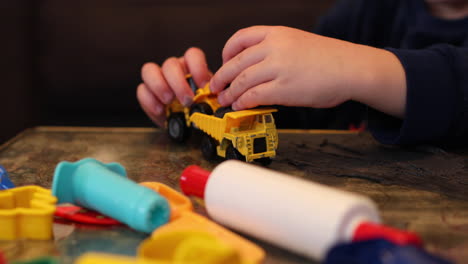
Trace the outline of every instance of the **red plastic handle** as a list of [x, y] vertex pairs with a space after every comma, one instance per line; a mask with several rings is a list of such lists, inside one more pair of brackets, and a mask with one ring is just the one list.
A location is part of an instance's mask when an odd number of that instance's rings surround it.
[[420, 237], [416, 233], [408, 231], [398, 229], [374, 223], [364, 222], [359, 225], [355, 231], [353, 238], [353, 242], [362, 241], [381, 238], [385, 239], [398, 245], [414, 245], [422, 248], [423, 243]]
[[186, 168], [182, 173], [179, 182], [181, 189], [185, 195], [193, 195], [203, 199], [205, 195], [205, 189], [210, 173], [210, 172], [205, 170], [200, 167], [195, 165], [191, 165]]

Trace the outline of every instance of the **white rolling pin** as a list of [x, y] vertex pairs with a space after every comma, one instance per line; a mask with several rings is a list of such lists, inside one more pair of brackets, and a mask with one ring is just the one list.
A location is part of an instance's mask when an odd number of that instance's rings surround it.
[[194, 195], [204, 199], [206, 208], [210, 217], [222, 224], [304, 256], [318, 260], [322, 260], [330, 248], [339, 243], [379, 237], [387, 237], [403, 244], [418, 244], [418, 238], [411, 233], [391, 229], [374, 223], [379, 223], [380, 219], [376, 205], [369, 199], [363, 196], [340, 190], [243, 162], [232, 160], [228, 160], [217, 166], [211, 173], [196, 166], [189, 166], [183, 172], [180, 179], [180, 185], [183, 192], [187, 195]]

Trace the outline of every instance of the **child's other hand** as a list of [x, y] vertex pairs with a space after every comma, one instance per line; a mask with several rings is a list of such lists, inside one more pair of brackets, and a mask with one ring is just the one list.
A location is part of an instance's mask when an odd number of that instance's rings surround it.
[[151, 62], [144, 64], [141, 70], [141, 74], [143, 81], [137, 88], [137, 97], [141, 106], [150, 119], [160, 127], [164, 127], [164, 123], [166, 118], [165, 113], [165, 105], [169, 104], [175, 97], [183, 104], [187, 106], [191, 104], [194, 95], [185, 78], [186, 74], [191, 73], [197, 85], [202, 86], [208, 82], [212, 75], [208, 68], [205, 55], [203, 51], [197, 48], [190, 48], [185, 52], [184, 56], [178, 58], [174, 57], [168, 58], [160, 67], [158, 64]]
[[[296, 29], [278, 26], [255, 26], [238, 31], [227, 42], [223, 51], [223, 65], [211, 80], [210, 86], [212, 91], [219, 94], [218, 99], [221, 105], [226, 106], [232, 104], [233, 109], [238, 110], [255, 107], [261, 105], [275, 105], [302, 106], [318, 108], [332, 107], [350, 99], [372, 104], [373, 98], [367, 99], [377, 91], [371, 91], [370, 87], [374, 87], [377, 79], [376, 70], [387, 71], [378, 65], [391, 65], [383, 62], [388, 60], [390, 52], [335, 39], [321, 36]], [[382, 77], [382, 82], [390, 83], [387, 78], [393, 79], [393, 75]], [[390, 58], [392, 64], [399, 63], [397, 59]], [[230, 83], [229, 89], [222, 90]]]

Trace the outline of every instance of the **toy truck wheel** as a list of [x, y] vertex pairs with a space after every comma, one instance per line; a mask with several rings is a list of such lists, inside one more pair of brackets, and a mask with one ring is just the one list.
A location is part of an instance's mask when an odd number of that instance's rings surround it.
[[260, 163], [261, 165], [266, 166], [270, 165], [272, 162], [272, 158], [271, 158], [265, 157], [267, 158], [261, 158], [254, 160]]
[[[206, 103], [199, 103], [192, 105], [190, 109], [190, 116], [194, 113], [198, 113], [196, 112], [202, 113], [208, 115], [212, 115], [213, 113], [213, 111], [211, 107]], [[198, 127], [194, 124], [192, 122], [192, 127], [196, 129], [198, 129]]]
[[215, 140], [208, 135], [206, 134], [204, 134], [201, 141], [201, 150], [202, 154], [206, 160], [214, 160], [217, 156], [216, 148], [217, 144]]
[[190, 109], [190, 115], [191, 115], [196, 112], [199, 112], [204, 114], [211, 115], [213, 114], [213, 111], [211, 107], [206, 103], [198, 103], [193, 105], [192, 105]]
[[245, 156], [241, 154], [238, 150], [234, 148], [232, 144], [231, 144], [227, 147], [226, 152], [226, 159], [234, 159], [244, 161], [246, 161]]
[[225, 107], [221, 107], [216, 110], [214, 114], [214, 116], [219, 118], [223, 118], [226, 113], [227, 113], [235, 111], [229, 106]]
[[169, 118], [168, 119], [168, 123], [167, 128], [169, 137], [173, 140], [177, 142], [184, 142], [187, 138], [189, 134], [189, 130], [186, 124], [185, 118], [183, 114], [181, 113], [177, 113], [175, 114], [171, 114]]

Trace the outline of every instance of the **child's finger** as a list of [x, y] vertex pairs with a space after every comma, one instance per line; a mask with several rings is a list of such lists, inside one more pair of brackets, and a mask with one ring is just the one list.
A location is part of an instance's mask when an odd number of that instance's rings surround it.
[[245, 28], [238, 31], [227, 41], [224, 47], [222, 54], [223, 59], [223, 63], [225, 63], [247, 48], [257, 44], [264, 40], [265, 36], [268, 34], [270, 27], [266, 26], [252, 26], [254, 27]]
[[183, 67], [177, 58], [173, 57], [168, 59], [163, 63], [162, 70], [164, 76], [167, 82], [178, 99], [184, 106], [188, 106], [192, 103], [192, 99], [194, 95], [190, 88], [188, 83], [185, 78], [185, 73]]
[[167, 83], [162, 73], [161, 69], [158, 64], [152, 63], [147, 63], [143, 65], [141, 72], [143, 80], [148, 89], [155, 95], [159, 98], [159, 100], [165, 104], [169, 104], [173, 100], [174, 94]]
[[240, 79], [240, 81], [238, 80], [238, 84], [241, 84], [244, 76], [239, 76], [244, 70], [253, 65], [263, 61], [266, 55], [266, 50], [261, 48], [261, 45], [257, 45], [244, 50], [233, 58], [227, 62], [216, 72], [211, 81], [210, 88], [212, 92], [217, 93], [222, 91], [227, 85], [232, 83], [235, 79]]
[[198, 87], [204, 86], [211, 78], [212, 74], [208, 67], [206, 56], [202, 50], [198, 48], [193, 47], [188, 49], [184, 55], [184, 61], [189, 73], [191, 73]]
[[271, 99], [275, 97], [273, 86], [274, 80], [269, 82], [262, 83], [248, 90], [239, 97], [232, 105], [233, 110], [240, 110], [252, 108], [261, 105], [268, 105], [277, 104]]
[[218, 95], [218, 99], [219, 103], [223, 106], [231, 105], [235, 100], [248, 90], [261, 84], [273, 80], [275, 76], [275, 73], [268, 63], [268, 62], [264, 60], [259, 63], [253, 65], [249, 67], [239, 74], [231, 83], [229, 88], [223, 91]]
[[158, 100], [156, 96], [152, 94], [152, 93], [144, 83], [141, 83], [137, 88], [137, 98], [142, 108], [151, 120], [161, 127], [164, 127], [165, 116], [164, 105]]

